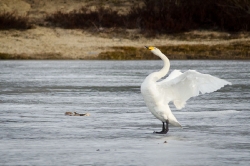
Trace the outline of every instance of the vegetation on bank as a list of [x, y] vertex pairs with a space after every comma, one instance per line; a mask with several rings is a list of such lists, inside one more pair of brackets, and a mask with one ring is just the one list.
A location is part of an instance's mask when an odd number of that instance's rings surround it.
[[[203, 59], [226, 60], [250, 60], [250, 45], [249, 41], [244, 43], [235, 43], [228, 45], [211, 45], [211, 46], [199, 44], [197, 45], [187, 45], [165, 46], [156, 46], [170, 59], [177, 59], [181, 60], [192, 59]], [[104, 60], [150, 60], [159, 59], [149, 51], [144, 48], [126, 47], [113, 47], [113, 51], [109, 51], [100, 53], [97, 59]]]
[[[250, 0], [206, 0], [208, 1], [194, 0], [138, 0], [130, 3], [134, 3], [127, 14], [119, 14], [119, 12], [114, 10], [110, 7], [104, 7], [105, 3], [100, 3], [95, 10], [85, 7], [68, 12], [64, 12], [58, 11], [52, 14], [48, 14], [44, 19], [44, 22], [49, 22], [49, 25], [65, 28], [95, 29], [99, 30], [103, 28], [113, 28], [136, 29], [140, 29], [142, 33], [149, 35], [168, 33], [175, 33], [197, 29], [203, 29], [234, 32], [243, 31], [250, 31]], [[0, 15], [0, 29], [27, 29], [31, 27], [28, 16], [19, 16], [14, 12], [2, 12]]]
[[52, 53], [36, 54], [29, 55], [25, 54], [15, 54], [1, 53], [0, 51], [0, 60], [64, 60], [69, 59], [67, 60], [73, 59], [69, 57], [65, 57], [60, 54], [56, 53]]
[[17, 29], [22, 30], [29, 29], [31, 28], [31, 24], [29, 22], [29, 18], [26, 16], [20, 16], [16, 14], [18, 13], [12, 12], [3, 12], [1, 13], [0, 14], [0, 30]]
[[[242, 43], [235, 43], [228, 45], [222, 45], [222, 44], [207, 46], [209, 45], [196, 44], [198, 45], [184, 45], [156, 46], [170, 59], [182, 60], [193, 59], [203, 59], [226, 60], [250, 60], [250, 41]], [[83, 59], [100, 60], [155, 60], [159, 58], [151, 53], [151, 52], [144, 48], [132, 47], [112, 47], [112, 51], [108, 51], [100, 53], [97, 57], [88, 57]], [[29, 55], [23, 54], [8, 54], [0, 53], [0, 60], [16, 59], [17, 60], [64, 60], [69, 59], [67, 60], [73, 59], [75, 60], [80, 58], [66, 57], [60, 54], [56, 54], [50, 53]]]
[[51, 15], [47, 15], [46, 20], [53, 24], [51, 25], [67, 28], [76, 28], [89, 29], [87, 28], [95, 29], [117, 27], [115, 28], [134, 29], [140, 29], [142, 33], [150, 34], [175, 33], [197, 29], [204, 29], [235, 32], [242, 31], [250, 31], [250, 0], [209, 0], [205, 1], [197, 0], [153, 0], [142, 0], [144, 6], [133, 5], [130, 10], [126, 15], [119, 14], [117, 11], [113, 11], [112, 8], [105, 8], [101, 6], [94, 10], [83, 7], [78, 10], [75, 10], [67, 13], [58, 11]]
[[[198, 38], [194, 35], [187, 35], [181, 32], [186, 32], [197, 29], [219, 31], [224, 31], [231, 32], [230, 35], [223, 35], [224, 40], [234, 38], [234, 34], [241, 32], [250, 31], [250, 0], [209, 0], [205, 1], [197, 0], [136, 0], [127, 14], [121, 14], [111, 8], [101, 5], [94, 10], [85, 7], [69, 12], [65, 12], [57, 11], [52, 14], [47, 14], [44, 18], [44, 24], [38, 23], [41, 25], [55, 27], [60, 27], [70, 29], [82, 29], [97, 32], [103, 32], [109, 34], [114, 31], [103, 31], [103, 29], [116, 29], [116, 33], [122, 36], [129, 36], [125, 32], [126, 29], [136, 29], [139, 34], [146, 37], [154, 37], [160, 34], [166, 34], [169, 36], [173, 36], [179, 40], [190, 40], [188, 38]], [[211, 46], [199, 44], [193, 45], [157, 46], [171, 59], [250, 59], [250, 42], [242, 42], [244, 41], [231, 44], [211, 45]], [[88, 57], [85, 59], [118, 60], [129, 60], [156, 59], [158, 58], [144, 48], [128, 47], [113, 47], [109, 51], [100, 53], [97, 57]], [[19, 16], [14, 12], [0, 12], [0, 30], [17, 29], [22, 30], [29, 29], [32, 27], [28, 16]], [[7, 54], [0, 51], [0, 60], [7, 59], [36, 59], [40, 60], [53, 59], [76, 59], [71, 57], [66, 57], [60, 54], [55, 53], [35, 54], [31, 55], [23, 54]], [[143, 2], [143, 5], [141, 5], [137, 2]], [[200, 39], [204, 40], [203, 35]]]

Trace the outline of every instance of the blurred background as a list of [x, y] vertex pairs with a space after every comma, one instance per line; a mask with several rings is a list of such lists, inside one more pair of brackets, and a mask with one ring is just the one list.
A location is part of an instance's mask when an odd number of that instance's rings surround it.
[[[1, 45], [0, 55], [0, 59], [111, 59], [156, 59], [142, 49], [142, 46], [146, 44], [159, 46], [169, 51], [167, 55], [170, 59], [250, 59], [249, 52], [250, 8], [250, 0], [210, 0], [206, 1], [194, 0], [189, 1], [181, 0], [135, 0], [131, 1], [119, 0], [57, 0], [53, 1], [49, 0], [0, 0], [0, 26], [2, 41], [6, 43]], [[47, 45], [49, 39], [36, 40], [37, 44], [27, 43], [30, 47], [30, 51], [24, 50], [23, 46], [19, 46], [18, 41], [25, 42], [27, 38], [36, 39], [39, 35], [44, 37], [55, 38], [64, 36], [75, 41], [74, 46], [81, 42], [84, 47], [88, 49], [87, 51], [81, 50], [80, 46], [76, 48], [68, 44], [68, 40], [54, 41]], [[7, 44], [8, 40], [6, 36], [16, 37], [15, 46], [20, 49], [10, 51], [11, 44]], [[65, 46], [68, 48], [62, 51], [63, 48], [54, 47], [55, 43], [58, 46]], [[23, 30], [21, 31], [10, 32], [5, 30], [14, 30]], [[112, 39], [98, 41], [99, 38], [106, 39]], [[81, 35], [81, 39], [73, 39]], [[90, 36], [98, 38], [88, 38]], [[84, 42], [80, 40], [84, 38]]]

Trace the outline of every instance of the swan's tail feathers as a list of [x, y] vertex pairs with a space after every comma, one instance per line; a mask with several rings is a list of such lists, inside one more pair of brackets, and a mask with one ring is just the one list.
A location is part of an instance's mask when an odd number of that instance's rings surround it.
[[180, 127], [182, 128], [181, 124], [177, 121], [173, 121], [169, 120], [169, 123], [173, 125], [173, 126]]
[[181, 124], [180, 124], [174, 116], [175, 115], [171, 114], [168, 116], [168, 119], [169, 123], [173, 125], [173, 126], [180, 127], [182, 128]]

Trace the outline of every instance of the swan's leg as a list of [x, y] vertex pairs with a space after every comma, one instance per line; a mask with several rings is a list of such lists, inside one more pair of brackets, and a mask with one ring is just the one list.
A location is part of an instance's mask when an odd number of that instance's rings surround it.
[[162, 131], [160, 132], [164, 132], [165, 130], [165, 124], [166, 123], [162, 122], [163, 126], [162, 124]]
[[166, 121], [166, 125], [165, 127], [165, 122], [161, 122], [163, 123], [162, 127], [162, 131], [158, 132], [154, 132], [154, 133], [159, 134], [166, 134], [168, 131], [169, 130], [168, 125], [168, 120]]
[[166, 134], [169, 130], [169, 122], [170, 121], [166, 120]]

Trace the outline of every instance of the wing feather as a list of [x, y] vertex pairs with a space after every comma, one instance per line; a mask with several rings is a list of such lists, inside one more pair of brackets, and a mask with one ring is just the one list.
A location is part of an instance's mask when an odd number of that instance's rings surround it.
[[186, 102], [189, 98], [197, 96], [201, 93], [201, 94], [210, 93], [215, 91], [225, 86], [226, 85], [231, 85], [231, 83], [222, 79], [212, 76], [208, 74], [203, 74], [198, 72], [194, 70], [189, 70], [183, 73], [177, 70], [175, 70], [164, 80], [160, 82], [157, 82], [157, 85], [163, 98], [164, 98], [165, 102], [169, 103], [171, 101], [173, 102], [177, 109], [181, 109], [185, 106]]

